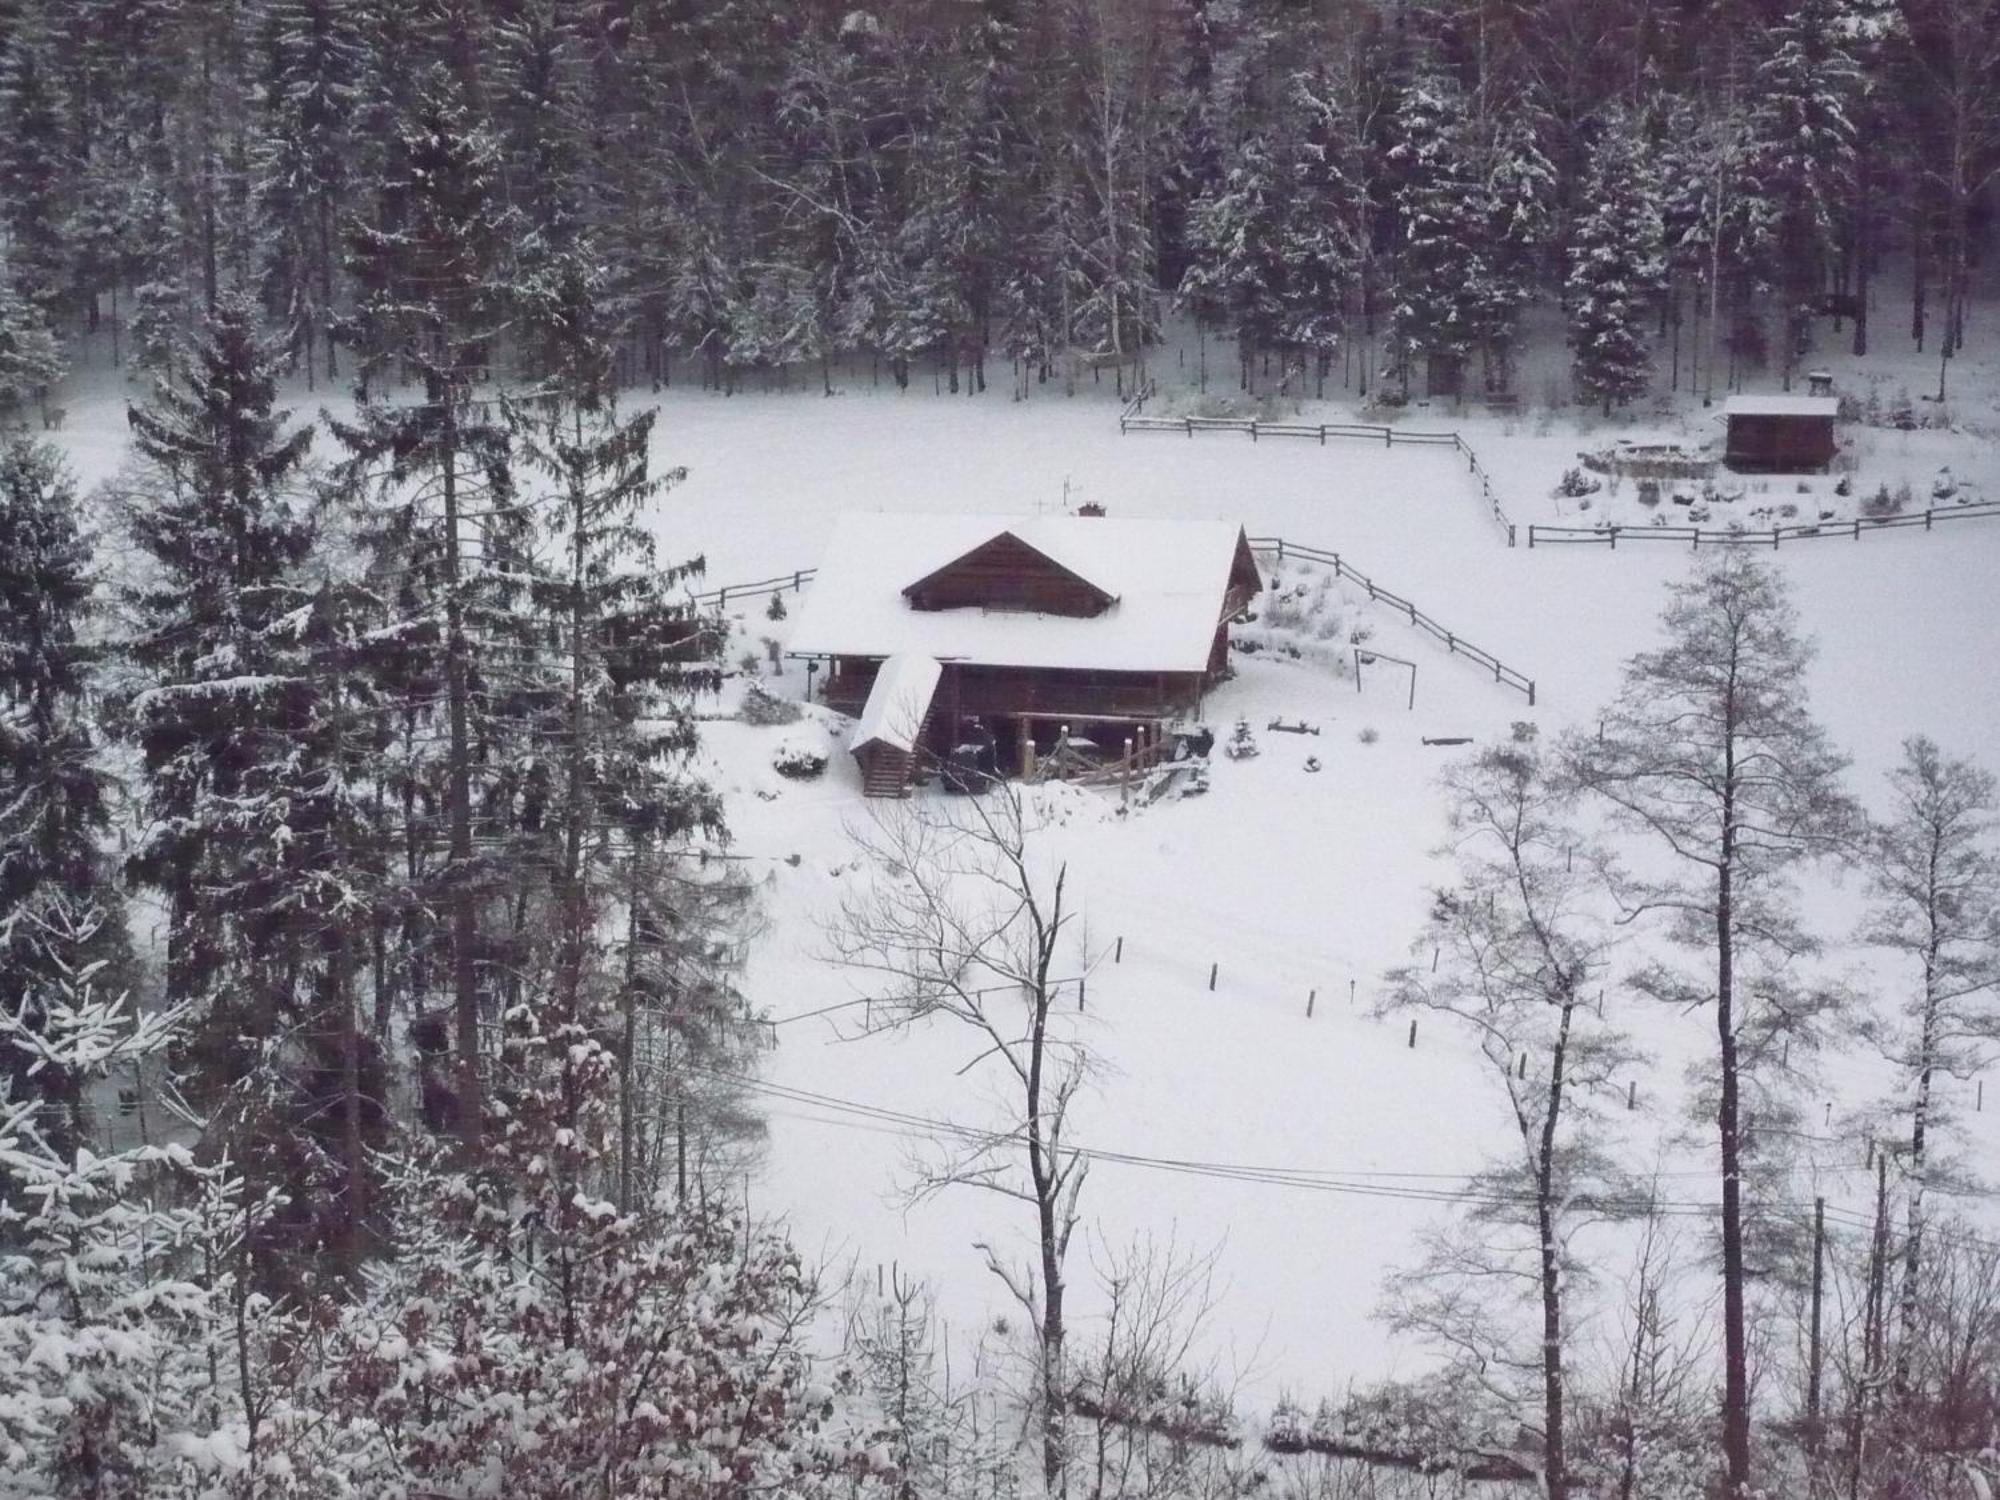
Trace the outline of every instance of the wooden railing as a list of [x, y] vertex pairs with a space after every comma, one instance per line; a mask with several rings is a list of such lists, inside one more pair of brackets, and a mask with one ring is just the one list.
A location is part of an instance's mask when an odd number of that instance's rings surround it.
[[688, 598], [697, 605], [722, 610], [733, 600], [746, 599], [789, 592], [797, 592], [816, 575], [816, 568], [805, 568], [791, 573], [746, 583], [732, 584], [715, 589], [691, 594]]
[[1919, 528], [1928, 531], [1947, 521], [2000, 517], [2000, 501], [1931, 509], [1916, 513], [1759, 527], [1710, 528], [1670, 525], [1576, 527], [1529, 525], [1527, 545], [1605, 545], [1615, 550], [1621, 541], [1666, 541], [1687, 543], [1697, 549], [1703, 546], [1780, 546], [1782, 542], [1816, 539], [1858, 539], [1874, 531]]
[[1247, 433], [1254, 443], [1264, 437], [1313, 439], [1324, 447], [1330, 438], [1368, 440], [1386, 445], [1449, 446], [1466, 459], [1469, 473], [1478, 481], [1483, 501], [1511, 547], [1516, 545], [1516, 528], [1502, 507], [1490, 477], [1471, 445], [1457, 431], [1420, 431], [1373, 424], [1273, 422], [1257, 418], [1229, 418], [1146, 416], [1142, 410], [1151, 391], [1142, 392], [1120, 412], [1119, 423], [1121, 435], [1133, 432], [1178, 432], [1191, 438], [1198, 432], [1230, 431]]
[[1530, 706], [1535, 706], [1537, 693], [1535, 681], [1437, 622], [1408, 599], [1384, 587], [1345, 561], [1339, 554], [1295, 543], [1280, 537], [1250, 537], [1249, 542], [1254, 549], [1273, 553], [1277, 559], [1298, 558], [1331, 568], [1336, 577], [1345, 579], [1364, 589], [1371, 599], [1404, 614], [1410, 624], [1444, 644], [1452, 655], [1463, 656], [1493, 673], [1495, 681], [1523, 692]]

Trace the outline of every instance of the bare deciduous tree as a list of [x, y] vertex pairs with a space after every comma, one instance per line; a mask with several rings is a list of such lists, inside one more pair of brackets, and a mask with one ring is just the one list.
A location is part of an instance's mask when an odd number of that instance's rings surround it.
[[1068, 1444], [1065, 1416], [1066, 1262], [1088, 1160], [1065, 1142], [1071, 1104], [1092, 1071], [1090, 1050], [1055, 1016], [1061, 957], [1073, 949], [1066, 865], [1048, 869], [1031, 848], [1036, 820], [1018, 788], [1001, 783], [980, 796], [893, 803], [853, 835], [874, 876], [864, 892], [845, 902], [829, 933], [834, 957], [881, 986], [871, 998], [869, 1027], [880, 1030], [942, 1019], [968, 1029], [979, 1048], [964, 1070], [988, 1065], [1003, 1077], [1011, 1117], [992, 1128], [961, 1136], [918, 1164], [912, 1195], [921, 1198], [960, 1184], [979, 1187], [1031, 1206], [1035, 1219], [1036, 1261], [1025, 1267], [1012, 1263], [989, 1242], [978, 1245], [990, 1269], [1034, 1323], [1044, 1479], [1053, 1492], [1063, 1485]]
[[[1504, 1091], [1516, 1139], [1473, 1184], [1476, 1197], [1463, 1231], [1436, 1234], [1423, 1264], [1395, 1279], [1393, 1315], [1472, 1361], [1505, 1395], [1526, 1375], [1540, 1380], [1545, 1487], [1550, 1500], [1564, 1500], [1570, 1491], [1565, 1433], [1566, 1284], [1580, 1273], [1568, 1247], [1579, 1226], [1602, 1213], [1616, 1168], [1591, 1142], [1592, 1102], [1634, 1058], [1628, 1043], [1586, 1003], [1606, 966], [1603, 926], [1588, 895], [1603, 859], [1568, 819], [1569, 790], [1551, 779], [1533, 745], [1517, 744], [1489, 749], [1442, 776], [1460, 881], [1437, 895], [1430, 921], [1416, 948], [1432, 957], [1394, 972], [1391, 1008], [1422, 1008], [1448, 1016], [1473, 1035], [1489, 1071]], [[1527, 1341], [1506, 1298], [1492, 1295], [1495, 1285], [1515, 1288], [1540, 1311], [1536, 1334]]]
[[1871, 892], [1876, 901], [1860, 935], [1915, 965], [1919, 980], [1900, 1008], [1900, 1019], [1878, 1030], [1877, 1039], [1900, 1072], [1909, 1132], [1903, 1165], [1907, 1181], [1907, 1233], [1902, 1249], [1899, 1343], [1893, 1366], [1893, 1388], [1899, 1399], [1907, 1394], [1924, 1245], [1926, 1193], [1934, 1167], [1938, 1075], [1967, 1077], [1987, 1060], [2000, 1035], [2000, 858], [1992, 847], [1996, 787], [1991, 775], [1968, 762], [1947, 757], [1926, 737], [1906, 740], [1903, 761], [1888, 777], [1894, 794], [1890, 817], [1871, 839]]

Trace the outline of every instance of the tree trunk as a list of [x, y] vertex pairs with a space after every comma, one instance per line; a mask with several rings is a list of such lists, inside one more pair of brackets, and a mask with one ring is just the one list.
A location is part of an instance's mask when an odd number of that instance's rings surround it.
[[469, 644], [465, 629], [457, 472], [458, 424], [457, 390], [449, 379], [435, 383], [441, 409], [440, 441], [445, 542], [446, 677], [449, 751], [447, 779], [452, 986], [457, 1047], [457, 1129], [467, 1165], [477, 1160], [482, 1143], [484, 1110], [480, 1070], [480, 1011], [476, 961], [477, 931], [474, 888], [469, 729]]
[[1718, 1126], [1722, 1180], [1721, 1224], [1724, 1286], [1725, 1379], [1722, 1412], [1726, 1492], [1729, 1500], [1750, 1500], [1750, 1425], [1739, 1121], [1739, 1077], [1733, 1001], [1733, 866], [1735, 847], [1736, 750], [1733, 726], [1725, 730], [1721, 844], [1718, 862], [1715, 913], [1717, 948], [1717, 1017], [1720, 1075]]
[[1565, 992], [1551, 1064], [1551, 1076], [1536, 1164], [1537, 1225], [1539, 1233], [1540, 1273], [1543, 1322], [1544, 1465], [1547, 1500], [1568, 1500], [1569, 1490], [1566, 1459], [1563, 1297], [1560, 1247], [1557, 1242], [1554, 1162], [1557, 1133], [1563, 1098], [1567, 1046], [1575, 1005], [1573, 993]]

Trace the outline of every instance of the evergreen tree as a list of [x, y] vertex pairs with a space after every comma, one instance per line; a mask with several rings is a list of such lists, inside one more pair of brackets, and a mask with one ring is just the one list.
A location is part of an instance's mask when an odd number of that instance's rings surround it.
[[[474, 636], [489, 657], [506, 641], [523, 644], [512, 608], [523, 575], [528, 519], [514, 497], [506, 432], [473, 393], [510, 312], [504, 274], [512, 220], [499, 201], [498, 144], [471, 109], [461, 74], [438, 64], [424, 74], [379, 183], [373, 213], [353, 233], [347, 259], [357, 301], [343, 332], [362, 360], [357, 416], [333, 429], [350, 455], [341, 472], [391, 608], [384, 646], [425, 659], [443, 687], [443, 760], [418, 750], [404, 782], [406, 808], [439, 793], [445, 812], [443, 860], [436, 862], [431, 828], [407, 827], [414, 896], [445, 914], [445, 954], [455, 1062], [451, 1117], [464, 1149], [476, 1156], [484, 1130], [479, 912], [483, 865], [475, 841], [475, 752], [491, 752], [489, 679], [500, 682], [523, 665], [516, 659], [475, 666]], [[374, 388], [399, 369], [417, 376], [420, 400], [391, 403]], [[414, 705], [404, 724], [404, 742], [414, 748], [435, 726], [429, 705]]]
[[1268, 139], [1255, 135], [1239, 144], [1232, 166], [1215, 192], [1194, 202], [1187, 230], [1189, 265], [1181, 285], [1181, 297], [1201, 315], [1221, 321], [1237, 338], [1240, 384], [1250, 389], [1259, 352], [1277, 347], [1287, 329], [1286, 304], [1289, 241], [1287, 233], [1308, 216], [1292, 214], [1289, 175], [1274, 162]]
[[1572, 230], [1570, 267], [1566, 287], [1574, 377], [1579, 393], [1609, 415], [1614, 404], [1621, 405], [1647, 389], [1650, 360], [1646, 326], [1652, 305], [1663, 285], [1666, 271], [1657, 183], [1641, 133], [1630, 116], [1614, 113], [1593, 147], [1583, 193], [1583, 205]]
[[352, 7], [338, 0], [273, 0], [267, 19], [267, 74], [264, 90], [265, 124], [258, 167], [257, 200], [267, 239], [261, 275], [265, 305], [287, 331], [292, 359], [303, 361], [311, 383], [316, 345], [323, 341], [326, 376], [338, 375], [333, 329], [340, 253], [339, 225], [348, 188], [350, 122], [356, 103], [364, 50]]
[[[558, 263], [553, 280], [529, 288], [526, 320], [548, 375], [528, 397], [509, 402], [508, 413], [522, 463], [545, 482], [546, 528], [560, 544], [565, 564], [535, 583], [529, 598], [553, 643], [551, 692], [534, 743], [559, 747], [547, 859], [554, 939], [550, 982], [561, 1006], [574, 1010], [589, 993], [611, 988], [618, 994], [619, 1203], [630, 1207], [644, 1045], [662, 1011], [698, 1011], [692, 992], [712, 979], [714, 960], [672, 932], [713, 933], [717, 915], [671, 879], [673, 847], [688, 833], [722, 834], [719, 801], [684, 769], [696, 742], [690, 699], [719, 684], [711, 665], [715, 636], [678, 595], [702, 570], [701, 559], [661, 566], [652, 534], [638, 524], [639, 512], [685, 476], [681, 469], [654, 473], [649, 456], [656, 413], [619, 414], [612, 382], [614, 331], [603, 319], [595, 257], [586, 246]], [[610, 908], [624, 903], [624, 939], [604, 950], [596, 937]], [[655, 960], [673, 950], [671, 987], [655, 995], [646, 981]], [[702, 1017], [716, 1039], [740, 1027], [739, 1014]]]
[[38, 0], [30, 0], [10, 20], [0, 58], [0, 219], [7, 232], [7, 256], [16, 293], [47, 316], [55, 315], [69, 284], [69, 253], [65, 235], [72, 167], [64, 138], [61, 97], [48, 16]]
[[[115, 963], [124, 957], [122, 906], [99, 846], [110, 822], [111, 780], [95, 760], [96, 737], [86, 704], [89, 651], [81, 638], [92, 607], [93, 586], [74, 484], [55, 450], [15, 437], [0, 447], [0, 1011], [36, 1035], [48, 1016], [38, 1008], [62, 980], [91, 963]], [[0, 1078], [12, 1079], [12, 1099], [45, 1101], [54, 1107], [43, 1129], [60, 1150], [72, 1149], [86, 1138], [82, 1096], [63, 1092], [70, 1080], [60, 1069], [33, 1071], [31, 1055], [13, 1048], [0, 1055]], [[95, 909], [103, 915], [79, 949], [58, 918], [60, 910]]]
[[[1538, 254], [1546, 239], [1555, 184], [1555, 171], [1541, 151], [1532, 129], [1519, 111], [1502, 113], [1479, 157], [1477, 244], [1470, 316], [1475, 339], [1485, 364], [1485, 389], [1506, 391], [1511, 384], [1513, 346], [1520, 314], [1535, 293]], [[1593, 203], [1586, 188], [1584, 203]]]
[[1353, 135], [1334, 83], [1318, 71], [1299, 73], [1291, 82], [1292, 101], [1305, 118], [1288, 196], [1283, 258], [1286, 269], [1284, 337], [1288, 346], [1315, 356], [1316, 393], [1323, 395], [1324, 375], [1346, 329], [1347, 299], [1357, 283], [1361, 260], [1362, 194], [1351, 172]]
[[[185, 1250], [215, 1227], [207, 1202], [229, 1205], [225, 1171], [195, 1169], [182, 1148], [149, 1146], [114, 1152], [98, 1141], [64, 1141], [47, 1133], [32, 1102], [0, 1099], [0, 1310], [0, 1498], [147, 1495], [170, 1476], [180, 1444], [209, 1436], [221, 1396], [207, 1361], [219, 1305], [188, 1264]], [[55, 1076], [53, 1090], [77, 1098], [94, 1082], [156, 1056], [168, 1046], [179, 1012], [157, 1011], [134, 1018], [123, 999], [101, 994], [94, 965], [82, 964], [34, 992], [35, 1025], [0, 1007], [0, 1048]], [[106, 916], [100, 909], [62, 906], [55, 923], [86, 950]], [[187, 1204], [134, 1186], [164, 1177], [195, 1180]], [[211, 1200], [198, 1189], [210, 1184], [225, 1189]]]
[[1843, 36], [1846, 12], [1845, 0], [1799, 0], [1769, 32], [1767, 53], [1757, 70], [1758, 97], [1752, 165], [1758, 192], [1767, 200], [1773, 220], [1768, 248], [1775, 282], [1782, 296], [1785, 339], [1782, 364], [1787, 384], [1806, 343], [1816, 297], [1826, 284], [1854, 161], [1854, 133], [1849, 111], [1859, 75]]
[[[321, 771], [313, 683], [296, 650], [294, 617], [311, 602], [297, 575], [312, 545], [312, 529], [296, 511], [297, 487], [313, 429], [293, 426], [275, 404], [276, 355], [260, 341], [252, 304], [232, 295], [221, 299], [201, 347], [179, 378], [130, 413], [136, 448], [150, 470], [129, 524], [151, 571], [132, 597], [138, 632], [129, 649], [146, 682], [130, 709], [145, 774], [148, 830], [129, 861], [134, 878], [162, 894], [168, 908], [167, 995], [193, 1012], [178, 1060], [187, 1097], [210, 1118], [212, 1146], [232, 1152], [260, 1194], [282, 1182], [296, 1203], [312, 1205], [319, 1164], [283, 1126], [311, 1111], [296, 1107], [310, 1053], [320, 1039], [321, 933], [301, 912], [317, 896], [301, 861], [328, 856], [309, 785]], [[264, 1102], [275, 1097], [292, 1117], [270, 1118]]]
[[1456, 83], [1435, 68], [1419, 71], [1402, 90], [1395, 109], [1395, 140], [1385, 154], [1386, 187], [1394, 226], [1388, 329], [1388, 364], [1407, 398], [1418, 359], [1428, 360], [1436, 377], [1454, 383], [1476, 336], [1476, 305], [1482, 268], [1477, 263], [1481, 206], [1464, 137], [1465, 100]]
[[66, 361], [41, 304], [16, 292], [4, 263], [0, 263], [0, 418], [13, 417], [31, 402], [47, 413], [47, 393], [66, 371]]

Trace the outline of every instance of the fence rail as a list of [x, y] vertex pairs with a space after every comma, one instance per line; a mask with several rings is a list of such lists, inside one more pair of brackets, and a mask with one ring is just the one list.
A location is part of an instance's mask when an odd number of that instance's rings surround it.
[[1703, 546], [1780, 546], [1782, 542], [1818, 539], [1858, 539], [1874, 531], [1918, 528], [1928, 531], [1945, 522], [2000, 517], [2000, 501], [1931, 509], [1916, 513], [1754, 528], [1714, 528], [1668, 525], [1581, 527], [1529, 525], [1528, 547], [1559, 545], [1604, 545], [1615, 550], [1621, 541], [1662, 541], [1687, 543], [1696, 550]]
[[748, 599], [801, 590], [804, 584], [815, 577], [817, 568], [805, 568], [791, 573], [750, 582], [727, 585], [716, 589], [691, 594], [689, 598], [695, 605], [723, 609], [732, 599]]
[[1196, 432], [1246, 432], [1254, 443], [1264, 437], [1310, 439], [1324, 447], [1330, 438], [1367, 440], [1385, 445], [1449, 446], [1466, 459], [1469, 473], [1478, 481], [1483, 501], [1512, 548], [1516, 545], [1517, 529], [1501, 505], [1489, 475], [1470, 444], [1456, 430], [1432, 431], [1405, 429], [1376, 424], [1272, 422], [1256, 418], [1233, 418], [1145, 416], [1144, 403], [1154, 393], [1150, 385], [1121, 410], [1119, 421], [1121, 435], [1137, 432], [1176, 432], [1192, 438]]
[[1535, 680], [1505, 664], [1496, 657], [1449, 630], [1404, 597], [1384, 587], [1345, 561], [1339, 554], [1291, 542], [1281, 537], [1250, 537], [1250, 544], [1256, 550], [1274, 553], [1278, 559], [1297, 558], [1329, 567], [1336, 575], [1364, 589], [1372, 601], [1384, 603], [1407, 616], [1409, 623], [1445, 645], [1451, 654], [1465, 657], [1493, 673], [1495, 682], [1523, 692], [1530, 706], [1535, 706], [1537, 693]]

